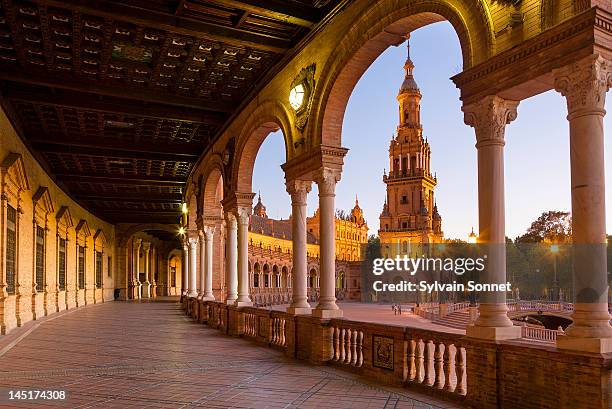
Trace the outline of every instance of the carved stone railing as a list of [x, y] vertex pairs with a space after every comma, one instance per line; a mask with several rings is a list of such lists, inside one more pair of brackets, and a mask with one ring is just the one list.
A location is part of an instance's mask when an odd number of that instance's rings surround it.
[[558, 335], [563, 335], [565, 331], [561, 330], [554, 330], [538, 327], [524, 325], [521, 328], [521, 332], [522, 338], [552, 343], [556, 342]]
[[339, 363], [349, 365], [356, 367], [361, 367], [363, 363], [363, 344], [364, 332], [356, 325], [348, 321], [338, 320], [332, 324], [333, 331], [332, 336], [333, 357], [332, 360]]
[[[462, 335], [401, 326], [336, 319], [322, 319], [309, 315], [289, 315], [283, 312], [249, 307], [228, 306], [222, 303], [198, 300], [201, 320], [209, 326], [229, 335], [242, 337], [282, 351], [286, 356], [309, 361], [318, 365], [327, 364], [377, 382], [416, 389], [437, 397], [464, 402], [471, 407], [486, 408], [503, 408], [536, 407], [522, 405], [542, 390], [555, 390], [554, 396], [539, 395], [538, 403], [550, 408], [559, 402], [572, 402], [562, 407], [607, 409], [609, 400], [607, 385], [600, 380], [612, 377], [612, 354], [589, 354], [551, 348], [552, 337], [560, 336], [561, 332], [523, 326], [523, 337], [545, 341], [530, 343], [518, 340], [492, 342]], [[575, 374], [571, 377], [558, 376], [559, 372]], [[575, 384], [581, 385], [579, 392], [575, 392]], [[524, 400], [517, 400], [517, 396], [525, 396]]]
[[469, 309], [470, 305], [470, 302], [460, 302], [458, 303], [448, 304], [447, 310], [447, 314], [448, 314]]
[[284, 348], [286, 344], [286, 313], [279, 311], [273, 311], [250, 307], [240, 309], [244, 320], [242, 333], [238, 334], [246, 338], [250, 338], [258, 342]]

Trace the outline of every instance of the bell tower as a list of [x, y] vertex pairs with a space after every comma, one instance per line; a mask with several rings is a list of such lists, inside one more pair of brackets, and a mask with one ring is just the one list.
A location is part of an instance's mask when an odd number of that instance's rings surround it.
[[404, 66], [405, 76], [400, 88], [397, 98], [399, 105], [399, 125], [389, 144], [389, 174], [384, 173], [383, 180], [386, 185], [387, 194], [380, 218], [380, 227], [379, 234], [385, 255], [385, 243], [391, 249], [395, 248], [393, 255], [400, 249], [400, 253], [407, 253], [411, 244], [433, 243], [442, 241], [441, 217], [438, 212], [434, 196], [434, 190], [437, 184], [437, 178], [432, 175], [430, 166], [431, 150], [427, 138], [423, 138], [423, 129], [420, 117], [420, 104], [422, 96], [413, 74], [414, 66], [410, 56], [410, 46], [408, 41], [408, 56]]

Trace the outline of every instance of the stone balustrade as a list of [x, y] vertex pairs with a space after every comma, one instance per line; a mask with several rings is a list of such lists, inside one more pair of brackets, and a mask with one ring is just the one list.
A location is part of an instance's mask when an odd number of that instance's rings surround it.
[[[185, 308], [186, 313], [200, 308], [199, 319], [210, 327], [232, 336], [238, 336], [281, 351], [288, 357], [306, 360], [316, 364], [332, 365], [378, 382], [415, 389], [440, 397], [461, 402], [478, 409], [555, 407], [560, 402], [571, 402], [570, 408], [609, 408], [610, 398], [604, 379], [612, 378], [612, 354], [593, 354], [556, 349], [552, 340], [560, 333], [535, 327], [523, 327], [523, 337], [546, 341], [530, 344], [520, 340], [490, 341], [425, 329], [339, 319], [322, 319], [309, 315], [291, 315], [284, 312], [248, 307], [229, 306], [219, 302], [198, 300], [185, 301], [194, 305]], [[542, 390], [555, 390], [556, 394], [542, 394]], [[572, 373], [571, 377], [558, 375]]]
[[522, 338], [552, 343], [556, 342], [558, 335], [563, 335], [565, 331], [561, 330], [554, 330], [538, 327], [529, 326], [525, 325], [526, 326], [522, 326], [521, 331]]

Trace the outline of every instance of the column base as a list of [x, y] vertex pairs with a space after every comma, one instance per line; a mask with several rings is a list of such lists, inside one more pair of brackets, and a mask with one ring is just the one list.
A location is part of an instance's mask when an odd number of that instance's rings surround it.
[[236, 298], [232, 299], [226, 299], [226, 305], [230, 305], [231, 306], [235, 305], [235, 304], [237, 300]]
[[215, 299], [214, 295], [207, 295], [209, 296], [204, 296], [202, 299], [202, 301], [215, 301]]
[[197, 298], [197, 293], [194, 291], [195, 292], [191, 292], [187, 294], [188, 297], [193, 298]]
[[470, 338], [474, 338], [490, 340], [504, 340], [521, 338], [521, 326], [492, 327], [488, 327], [472, 325], [468, 325], [466, 329], [466, 336]]
[[612, 338], [581, 338], [564, 335], [557, 337], [556, 345], [558, 349], [570, 350], [575, 351], [597, 353], [603, 354], [612, 352]]
[[237, 307], [249, 307], [253, 306], [253, 303], [250, 301], [236, 301], [233, 305]]
[[328, 319], [337, 318], [341, 318], [343, 315], [343, 311], [340, 309], [336, 309], [332, 310], [328, 309], [321, 309], [315, 308], [312, 312], [312, 316], [317, 318]]
[[286, 311], [288, 314], [295, 315], [309, 315], [313, 312], [311, 307], [297, 307], [289, 306]]

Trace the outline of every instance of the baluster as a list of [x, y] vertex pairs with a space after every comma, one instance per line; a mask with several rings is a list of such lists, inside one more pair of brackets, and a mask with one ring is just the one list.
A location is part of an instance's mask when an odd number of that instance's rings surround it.
[[333, 356], [335, 361], [339, 361], [340, 357], [339, 342], [340, 334], [340, 330], [338, 327], [334, 327], [333, 330], [333, 342], [334, 354]]
[[423, 340], [419, 339], [416, 342], [416, 372], [415, 381], [419, 383], [423, 382], [422, 381], [422, 377], [421, 376], [423, 372], [424, 354], [424, 349], [426, 348], [426, 344], [423, 342], [423, 347], [421, 347], [421, 343], [422, 341]]
[[442, 389], [444, 385], [443, 359], [444, 350], [449, 349], [441, 342], [435, 342], [434, 363], [434, 376], [435, 378], [434, 383], [434, 387], [438, 389]]
[[340, 353], [339, 362], [343, 363], [345, 359], [345, 331], [347, 331], [343, 328], [342, 327], [340, 334], [340, 342], [339, 340]]
[[[443, 357], [443, 367], [445, 379], [444, 386], [444, 390], [450, 392], [455, 391], [452, 385], [451, 372], [452, 368], [451, 355], [451, 344], [445, 345]], [[457, 349], [455, 346], [455, 352]]]
[[460, 347], [456, 347], [455, 361], [456, 363], [455, 367], [456, 369], [457, 385], [456, 383], [455, 393], [465, 396], [467, 387], [464, 386], [465, 372], [465, 365], [464, 350]]
[[358, 333], [357, 346], [357, 356], [358, 354], [357, 363], [357, 367], [361, 367], [363, 363], [363, 340], [364, 336], [363, 331], [359, 331]]
[[358, 334], [357, 330], [353, 330], [352, 332], [351, 345], [351, 359], [350, 364], [354, 366], [357, 364], [357, 338]]
[[350, 346], [351, 340], [352, 329], [347, 329], [345, 336], [345, 359], [343, 363], [348, 364], [350, 364], [351, 360], [351, 344]]
[[284, 346], [286, 345], [286, 320], [284, 319], [282, 319], [281, 326], [281, 345]]
[[415, 360], [416, 350], [418, 346], [414, 339], [410, 339], [408, 346], [408, 381], [414, 381], [416, 377], [416, 367]]
[[431, 341], [424, 342], [424, 373], [423, 384], [428, 385], [426, 386], [431, 386], [433, 382], [432, 375], [432, 364], [433, 358], [431, 352], [430, 343]]

